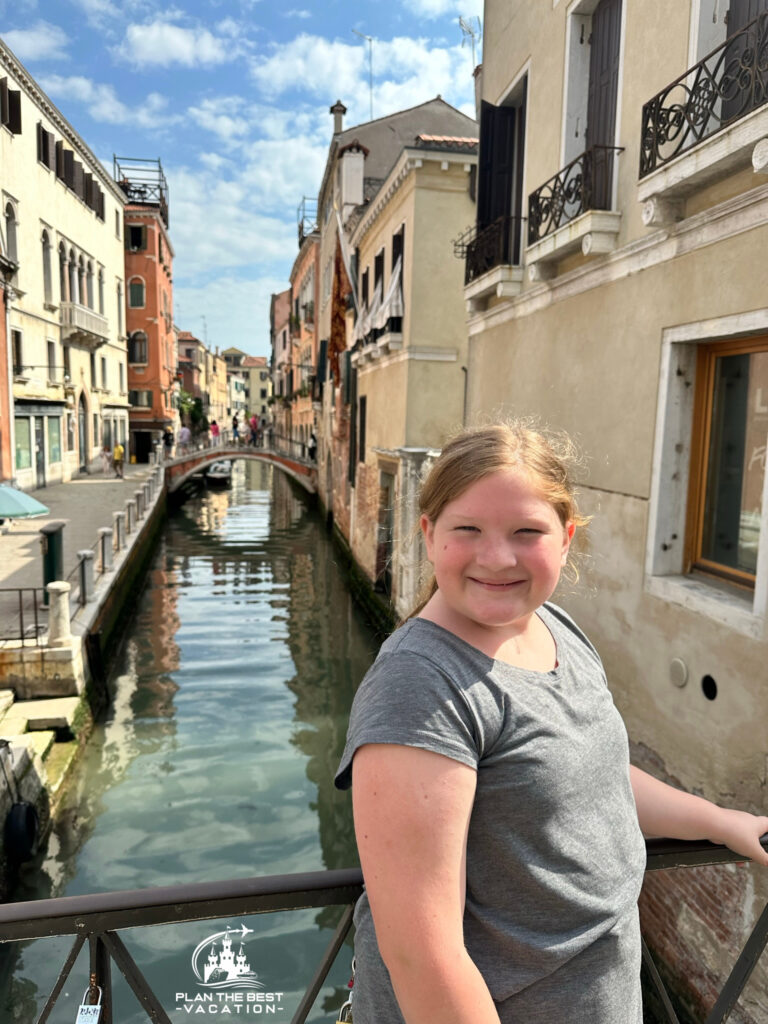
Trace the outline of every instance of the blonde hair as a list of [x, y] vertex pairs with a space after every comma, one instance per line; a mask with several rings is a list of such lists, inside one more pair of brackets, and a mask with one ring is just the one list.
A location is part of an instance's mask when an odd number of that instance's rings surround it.
[[[434, 523], [446, 505], [456, 499], [473, 484], [492, 473], [510, 469], [521, 470], [529, 477], [543, 498], [550, 503], [564, 527], [570, 522], [578, 526], [585, 526], [591, 518], [578, 512], [575, 487], [572, 478], [572, 468], [581, 461], [574, 444], [566, 434], [546, 432], [531, 421], [517, 419], [463, 429], [449, 440], [432, 466], [422, 486], [419, 501], [419, 513]], [[417, 615], [437, 590], [435, 576], [431, 573], [419, 596], [418, 603], [407, 618]], [[564, 573], [575, 580], [579, 575], [569, 560]]]

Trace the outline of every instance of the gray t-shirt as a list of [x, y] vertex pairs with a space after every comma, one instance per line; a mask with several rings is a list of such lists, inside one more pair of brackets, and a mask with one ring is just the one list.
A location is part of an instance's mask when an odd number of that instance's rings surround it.
[[[416, 746], [449, 757], [478, 770], [476, 792], [468, 833], [464, 936], [467, 950], [485, 978], [503, 1022], [591, 1024], [639, 1024], [642, 1016], [639, 989], [639, 937], [636, 906], [645, 867], [645, 847], [630, 786], [628, 744], [625, 728], [609, 692], [599, 655], [573, 621], [559, 608], [548, 603], [538, 611], [557, 643], [557, 668], [539, 673], [495, 660], [428, 620], [413, 618], [388, 638], [359, 688], [352, 707], [346, 745], [336, 779], [339, 789], [352, 785], [352, 759], [358, 747], [372, 742]], [[353, 1004], [354, 1024], [403, 1024], [386, 969], [378, 953], [368, 900], [364, 895], [355, 911], [357, 974]]]

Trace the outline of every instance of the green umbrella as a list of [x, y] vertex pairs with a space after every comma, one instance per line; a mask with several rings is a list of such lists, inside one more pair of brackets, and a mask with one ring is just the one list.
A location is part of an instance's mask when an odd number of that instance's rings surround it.
[[0, 484], [0, 519], [13, 518], [34, 517], [49, 514], [49, 509], [30, 495], [7, 484]]

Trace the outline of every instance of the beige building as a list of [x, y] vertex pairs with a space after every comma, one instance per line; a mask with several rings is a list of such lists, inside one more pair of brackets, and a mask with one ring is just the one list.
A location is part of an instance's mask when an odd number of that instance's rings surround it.
[[[765, 505], [768, 416], [768, 314], [765, 267], [768, 209], [768, 110], [760, 55], [768, 28], [765, 2], [679, 3], [576, 0], [533, 5], [523, 0], [486, 0], [476, 234], [467, 241], [465, 297], [469, 313], [469, 417], [502, 409], [514, 414], [535, 414], [578, 437], [590, 460], [581, 484], [586, 510], [593, 514], [583, 583], [559, 597], [597, 643], [640, 766], [717, 801], [766, 812], [765, 723], [768, 719], [768, 512]], [[671, 965], [696, 964], [677, 984], [693, 1004], [708, 1002], [716, 979], [723, 979], [768, 888], [764, 874], [723, 870], [708, 879], [721, 931], [711, 934], [712, 913], [689, 871], [649, 879], [642, 908], [646, 937]], [[739, 1019], [761, 1021], [768, 1017], [768, 977], [764, 964], [754, 976]]]
[[477, 139], [420, 135], [400, 155], [372, 201], [347, 222], [351, 231], [350, 247], [357, 252], [359, 315], [350, 314], [350, 327], [354, 340], [349, 361], [354, 374], [357, 412], [352, 433], [354, 485], [350, 490], [349, 542], [356, 560], [377, 589], [388, 596], [401, 616], [407, 614], [415, 602], [421, 546], [417, 539], [416, 502], [420, 471], [426, 455], [440, 445], [447, 433], [461, 426], [464, 414], [467, 342], [463, 319], [463, 263], [454, 257], [452, 241], [475, 216], [469, 185], [476, 166]]
[[88, 470], [103, 445], [109, 446], [128, 437], [123, 229], [124, 196], [88, 147], [8, 49], [0, 42], [0, 96], [2, 100], [0, 139], [0, 190], [2, 194], [2, 250], [18, 266], [7, 291], [9, 356], [12, 370], [14, 415], [12, 443], [16, 484], [27, 489], [69, 479], [80, 470]]
[[248, 373], [248, 417], [255, 415], [259, 420], [260, 424], [271, 417], [271, 408], [272, 384], [267, 357], [263, 356], [246, 356], [242, 362], [242, 366]]

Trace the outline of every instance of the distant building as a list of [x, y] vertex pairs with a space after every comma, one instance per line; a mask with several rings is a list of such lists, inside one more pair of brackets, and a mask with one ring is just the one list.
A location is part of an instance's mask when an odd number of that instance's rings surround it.
[[249, 401], [249, 373], [243, 366], [243, 360], [247, 357], [247, 353], [235, 347], [231, 347], [221, 352], [226, 364], [227, 382], [227, 414], [232, 420], [236, 415], [241, 423], [248, 409]]
[[294, 374], [292, 362], [292, 345], [290, 335], [291, 289], [287, 288], [283, 291], [272, 295], [270, 307], [270, 326], [272, 375], [273, 385], [273, 428], [276, 437], [283, 441], [292, 438], [291, 396], [294, 390]]
[[127, 440], [128, 414], [124, 312], [124, 274], [122, 226], [125, 197], [91, 150], [4, 44], [0, 41], [0, 187], [3, 193], [0, 214], [0, 271], [4, 301], [0, 340], [4, 366], [0, 374], [0, 479], [14, 479], [21, 488], [30, 489], [69, 479], [79, 471], [87, 471], [103, 446]]
[[319, 344], [316, 312], [319, 292], [319, 234], [315, 216], [307, 215], [307, 207], [303, 202], [300, 209], [303, 214], [299, 223], [299, 251], [291, 271], [290, 345], [292, 378], [292, 390], [289, 398], [291, 405], [291, 438], [300, 445], [299, 452], [306, 452], [311, 435], [317, 431], [316, 410], [319, 406], [318, 371]]
[[242, 368], [247, 370], [249, 382], [248, 386], [249, 394], [248, 416], [255, 415], [261, 420], [263, 416], [271, 420], [271, 406], [272, 384], [267, 357], [261, 356], [246, 356], [242, 362]]
[[138, 462], [146, 462], [153, 447], [167, 427], [175, 431], [178, 423], [176, 345], [173, 323], [172, 263], [174, 254], [169, 235], [168, 187], [160, 160], [127, 160], [116, 156], [114, 167], [115, 177], [126, 198], [124, 236], [128, 345], [128, 383], [131, 408], [130, 418], [131, 446]]

